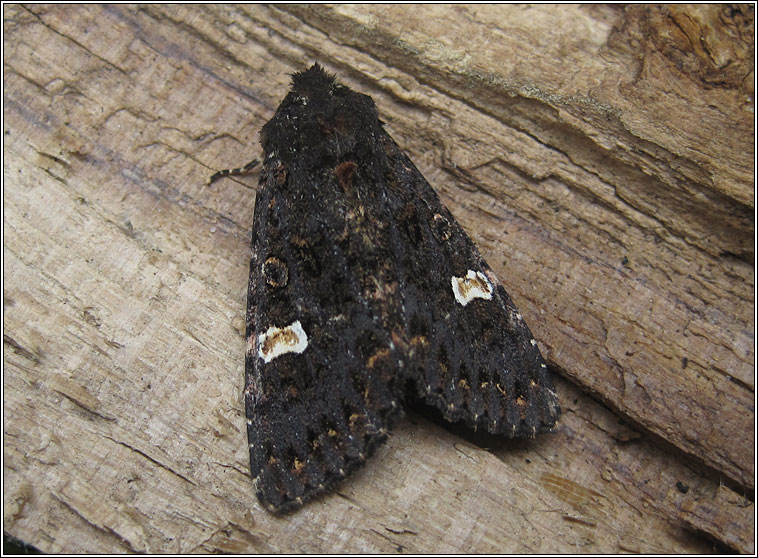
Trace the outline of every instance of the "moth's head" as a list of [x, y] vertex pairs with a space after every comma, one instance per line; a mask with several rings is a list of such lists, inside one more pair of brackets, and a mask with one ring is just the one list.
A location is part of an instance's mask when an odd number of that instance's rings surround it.
[[332, 161], [336, 162], [350, 156], [357, 156], [375, 142], [377, 133], [381, 131], [381, 124], [373, 101], [369, 96], [358, 93], [340, 84], [318, 64], [314, 64], [311, 68], [293, 75], [291, 90], [279, 106], [274, 116], [262, 129], [261, 140], [266, 155], [275, 152], [287, 164], [322, 166]]

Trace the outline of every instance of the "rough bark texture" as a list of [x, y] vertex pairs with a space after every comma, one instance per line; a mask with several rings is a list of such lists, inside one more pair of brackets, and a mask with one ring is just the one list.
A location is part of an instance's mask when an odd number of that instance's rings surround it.
[[[753, 553], [754, 427], [754, 13], [751, 5], [736, 6], [247, 6], [5, 6], [4, 175], [4, 530], [48, 552], [394, 552], [707, 552], [714, 547]], [[555, 371], [564, 412], [558, 433], [516, 443], [473, 435], [412, 413], [367, 466], [329, 495], [282, 519], [261, 510], [250, 484], [242, 402], [245, 294], [256, 177], [204, 185], [212, 170], [240, 165], [259, 155], [258, 132], [288, 89], [289, 74], [318, 60], [348, 85], [374, 98], [390, 133], [409, 153], [502, 279]]]

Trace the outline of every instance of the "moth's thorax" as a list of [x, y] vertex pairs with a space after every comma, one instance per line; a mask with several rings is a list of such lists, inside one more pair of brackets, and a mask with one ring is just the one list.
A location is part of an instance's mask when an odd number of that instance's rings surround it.
[[374, 104], [371, 98], [334, 83], [333, 79], [320, 69], [312, 69], [295, 76], [293, 87], [280, 106], [272, 119], [262, 128], [261, 141], [266, 155], [274, 154], [284, 162], [287, 167], [296, 166], [317, 168], [336, 163], [347, 158], [359, 158], [374, 145], [382, 127]]

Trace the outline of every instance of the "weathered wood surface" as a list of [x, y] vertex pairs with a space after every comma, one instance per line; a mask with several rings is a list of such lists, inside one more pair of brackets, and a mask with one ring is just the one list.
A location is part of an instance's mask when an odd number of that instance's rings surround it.
[[[754, 342], [753, 7], [481, 6], [32, 6], [4, 5], [4, 119], [4, 529], [48, 552], [193, 551], [273, 552], [705, 552], [715, 548], [753, 552], [754, 428]], [[367, 466], [337, 491], [282, 519], [260, 510], [248, 474], [242, 403], [244, 305], [255, 177], [204, 185], [211, 171], [241, 164], [259, 154], [256, 135], [288, 89], [288, 74], [318, 60], [350, 86], [373, 96], [393, 138], [407, 149], [507, 286], [558, 376], [557, 387], [564, 411], [558, 433], [527, 442], [468, 436], [411, 413]]]

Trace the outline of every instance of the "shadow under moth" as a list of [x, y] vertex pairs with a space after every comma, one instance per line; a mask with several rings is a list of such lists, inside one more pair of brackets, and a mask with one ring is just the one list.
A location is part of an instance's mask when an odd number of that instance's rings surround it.
[[[343, 86], [317, 64], [293, 76], [292, 88], [260, 134], [264, 157], [254, 213], [246, 319], [245, 400], [251, 468], [260, 501], [269, 511], [291, 511], [357, 469], [388, 436], [388, 428], [410, 398], [437, 408], [447, 420], [508, 437], [531, 436], [553, 430], [560, 413], [558, 400], [536, 342], [509, 295], [470, 239], [416, 167], [384, 129], [372, 99]], [[217, 172], [211, 179], [250, 171], [255, 161], [243, 168]]]

